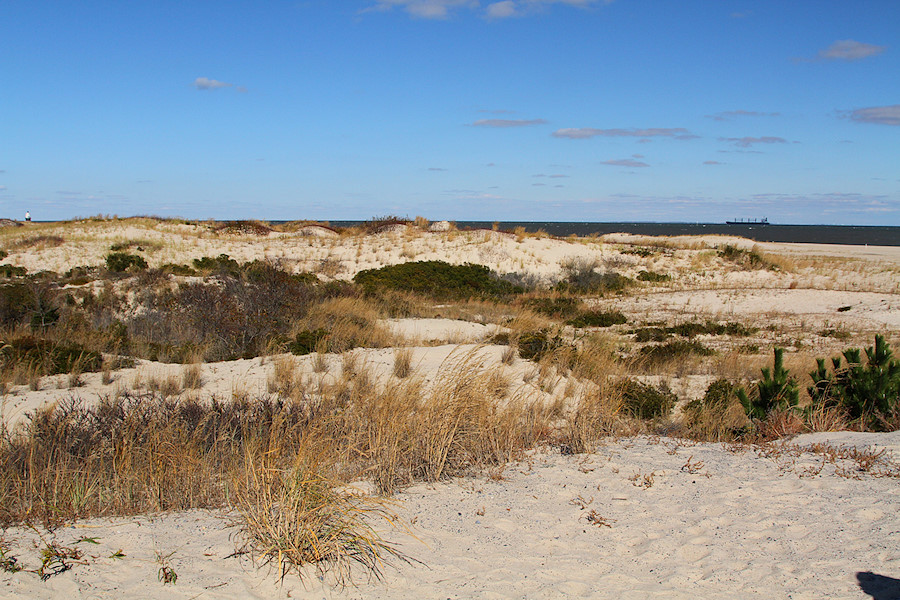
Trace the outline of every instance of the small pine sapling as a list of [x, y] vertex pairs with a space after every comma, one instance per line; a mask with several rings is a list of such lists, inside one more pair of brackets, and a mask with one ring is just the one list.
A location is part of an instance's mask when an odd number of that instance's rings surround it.
[[875, 335], [875, 346], [865, 349], [866, 365], [862, 365], [862, 353], [854, 347], [843, 352], [843, 357], [832, 358], [831, 372], [826, 368], [824, 359], [817, 359], [817, 369], [809, 374], [814, 383], [807, 389], [815, 405], [838, 406], [846, 410], [850, 419], [868, 428], [879, 428], [879, 416], [889, 415], [900, 409], [900, 362], [893, 359], [893, 352], [882, 335]]
[[756, 389], [749, 395], [743, 388], [737, 389], [736, 393], [748, 416], [754, 419], [764, 419], [770, 411], [775, 409], [796, 407], [799, 401], [799, 391], [796, 380], [783, 365], [783, 348], [775, 347], [774, 352], [774, 364], [771, 370], [767, 367], [761, 368], [762, 378], [756, 385]]

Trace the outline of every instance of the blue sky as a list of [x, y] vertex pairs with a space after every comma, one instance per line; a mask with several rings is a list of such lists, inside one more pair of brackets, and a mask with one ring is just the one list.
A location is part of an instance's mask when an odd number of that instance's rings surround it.
[[767, 217], [777, 223], [900, 225], [900, 3], [895, 0], [652, 0], [316, 0], [281, 2], [0, 0], [0, 216], [52, 220], [99, 214], [180, 216], [190, 218], [363, 219], [390, 214], [457, 220], [720, 222], [733, 217]]

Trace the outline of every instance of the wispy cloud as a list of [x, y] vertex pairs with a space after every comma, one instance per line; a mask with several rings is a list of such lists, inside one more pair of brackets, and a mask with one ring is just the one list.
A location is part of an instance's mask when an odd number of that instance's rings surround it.
[[703, 162], [704, 165], [720, 165], [725, 164], [718, 161], [712, 160], [708, 160]]
[[782, 144], [788, 142], [784, 138], [772, 136], [752, 137], [746, 136], [741, 138], [727, 137], [720, 137], [718, 141], [728, 142], [740, 147], [750, 147], [756, 144]]
[[377, 0], [374, 4], [360, 12], [383, 12], [398, 8], [416, 18], [429, 19], [446, 19], [458, 10], [467, 10], [474, 11], [489, 19], [502, 19], [529, 15], [553, 5], [562, 5], [571, 7], [586, 8], [593, 5], [608, 4], [614, 0], [504, 0], [489, 2], [484, 8], [478, 0]]
[[528, 120], [520, 119], [482, 119], [469, 124], [472, 126], [477, 127], [506, 128], [519, 127], [545, 124], [548, 122], [543, 119], [532, 119]]
[[853, 61], [880, 54], [886, 49], [886, 46], [881, 46], [849, 40], [838, 40], [825, 49], [818, 53], [817, 58], [821, 60], [838, 60]]
[[900, 104], [895, 105], [863, 108], [850, 111], [844, 111], [844, 116], [856, 122], [886, 125], [900, 126]]
[[555, 137], [571, 139], [587, 139], [595, 137], [638, 137], [642, 138], [661, 137], [670, 137], [681, 140], [695, 139], [699, 136], [692, 134], [687, 130], [683, 128], [656, 128], [634, 129], [606, 129], [584, 128], [564, 128], [555, 131], [551, 134]]
[[197, 77], [192, 84], [196, 89], [205, 91], [210, 90], [214, 90], [226, 88], [234, 88], [240, 92], [247, 92], [246, 88], [242, 86], [237, 86], [234, 84], [204, 77]]
[[649, 167], [650, 165], [646, 163], [632, 159], [617, 159], [613, 160], [602, 161], [600, 164], [611, 166], [627, 167], [632, 168], [640, 168]]
[[440, 167], [430, 167], [429, 166], [428, 171], [437, 172], [444, 172], [448, 171], [448, 169]]
[[823, 50], [820, 50], [814, 58], [798, 58], [792, 59], [797, 62], [840, 61], [855, 61], [880, 54], [886, 50], [887, 46], [882, 46], [860, 42], [848, 39], [836, 41]]
[[726, 111], [705, 116], [708, 118], [717, 121], [730, 121], [738, 117], [773, 117], [780, 116], [780, 113], [776, 112], [764, 112], [741, 110], [735, 110], [731, 111]]

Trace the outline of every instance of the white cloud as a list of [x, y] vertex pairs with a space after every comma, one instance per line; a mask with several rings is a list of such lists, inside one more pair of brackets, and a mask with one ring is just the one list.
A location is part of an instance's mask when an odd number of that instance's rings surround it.
[[565, 128], [552, 132], [553, 137], [573, 139], [586, 139], [600, 136], [605, 137], [639, 137], [643, 138], [658, 137], [671, 137], [682, 140], [693, 139], [697, 137], [684, 128], [656, 128], [634, 129], [606, 129], [584, 128]]
[[403, 9], [412, 16], [425, 19], [446, 19], [452, 10], [462, 7], [471, 8], [478, 8], [479, 2], [472, 0], [378, 0], [375, 4], [365, 11], [389, 11], [396, 7]]
[[774, 112], [764, 112], [741, 110], [735, 110], [731, 111], [726, 111], [710, 115], [706, 115], [706, 117], [717, 121], [729, 121], [736, 117], [773, 117], [780, 116], [780, 113]]
[[503, 128], [520, 127], [545, 124], [547, 122], [543, 119], [519, 120], [503, 119], [482, 119], [471, 123], [471, 126], [480, 127]]
[[487, 17], [496, 19], [512, 17], [518, 14], [516, 5], [513, 0], [503, 0], [505, 1], [496, 2], [488, 5], [485, 12]]
[[818, 53], [817, 58], [821, 60], [838, 60], [853, 61], [882, 53], [886, 48], [886, 46], [879, 46], [871, 44], [863, 43], [847, 39], [849, 40], [838, 40], [825, 49]]
[[847, 117], [854, 121], [865, 123], [900, 126], [900, 104], [887, 106], [873, 107], [858, 109], [845, 113]]
[[476, 0], [377, 0], [375, 4], [361, 12], [383, 12], [398, 8], [403, 10], [414, 17], [426, 19], [447, 19], [455, 10], [464, 9], [481, 12], [484, 17], [491, 19], [502, 19], [530, 14], [548, 6], [557, 5], [584, 8], [599, 4], [609, 4], [614, 0], [502, 0], [491, 2], [484, 7]]
[[704, 165], [722, 165], [723, 163], [713, 160], [708, 160], [703, 162]]
[[737, 146], [742, 147], [749, 147], [755, 144], [764, 143], [764, 144], [787, 143], [786, 139], [779, 137], [772, 136], [752, 137], [747, 136], [739, 138], [728, 138], [722, 137], [718, 140], [732, 143]]
[[639, 168], [648, 167], [650, 166], [646, 163], [632, 159], [618, 159], [612, 160], [602, 161], [600, 164], [612, 166], [617, 166], [633, 168]]
[[197, 77], [192, 84], [197, 90], [212, 90], [224, 88], [233, 87], [233, 84], [203, 77]]

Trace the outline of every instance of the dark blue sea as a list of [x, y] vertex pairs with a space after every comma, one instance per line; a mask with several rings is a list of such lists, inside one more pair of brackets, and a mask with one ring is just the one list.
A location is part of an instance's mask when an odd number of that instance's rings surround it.
[[[638, 223], [618, 222], [604, 223], [582, 222], [519, 222], [501, 221], [496, 223], [500, 230], [512, 230], [520, 226], [529, 232], [542, 230], [551, 235], [562, 237], [571, 235], [586, 236], [593, 234], [622, 233], [656, 236], [723, 234], [738, 236], [762, 242], [778, 242], [900, 246], [900, 227], [894, 226], [787, 225], [771, 224], [767, 225], [745, 224], [736, 225], [693, 223]], [[494, 223], [486, 221], [455, 221], [459, 229], [491, 229]], [[362, 221], [330, 221], [333, 226], [357, 225]]]

